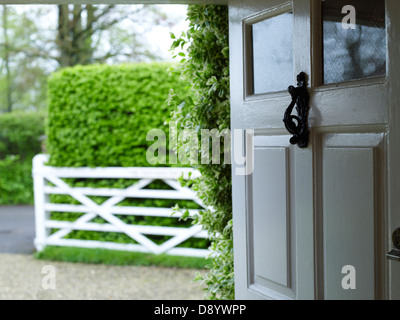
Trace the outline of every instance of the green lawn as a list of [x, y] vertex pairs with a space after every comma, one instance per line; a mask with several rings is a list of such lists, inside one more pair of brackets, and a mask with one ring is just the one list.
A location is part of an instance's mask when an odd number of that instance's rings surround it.
[[103, 249], [93, 249], [66, 247], [47, 246], [43, 251], [34, 254], [37, 259], [45, 260], [93, 264], [120, 265], [150, 266], [152, 265], [166, 267], [187, 268], [202, 269], [211, 264], [211, 259], [189, 257], [173, 256], [162, 254], [163, 255], [158, 255], [143, 253], [119, 251]]

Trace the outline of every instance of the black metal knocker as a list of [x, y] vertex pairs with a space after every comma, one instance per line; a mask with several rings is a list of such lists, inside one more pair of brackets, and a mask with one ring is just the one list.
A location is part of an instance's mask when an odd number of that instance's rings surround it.
[[[309, 94], [307, 90], [307, 85], [306, 74], [302, 71], [297, 77], [297, 87], [291, 86], [287, 89], [293, 100], [285, 112], [283, 121], [286, 128], [293, 136], [290, 140], [290, 144], [297, 145], [301, 148], [305, 148], [308, 146], [309, 136], [308, 120], [309, 106]], [[296, 105], [297, 115], [298, 116], [292, 115], [293, 110]]]

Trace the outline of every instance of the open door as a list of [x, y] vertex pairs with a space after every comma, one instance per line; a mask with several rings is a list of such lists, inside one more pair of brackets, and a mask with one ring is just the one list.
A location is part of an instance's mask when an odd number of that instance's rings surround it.
[[[242, 164], [233, 162], [233, 192], [236, 295], [238, 299], [400, 299], [400, 263], [397, 258], [395, 229], [400, 228], [400, 90], [400, 45], [395, 37], [400, 31], [400, 2], [395, 0], [347, 1], [327, 0], [256, 0], [246, 1], [232, 0], [230, 7], [232, 129], [242, 134], [235, 134], [233, 154], [247, 154], [247, 173]], [[308, 125], [310, 132], [307, 143], [301, 145], [281, 120], [288, 118], [298, 127], [300, 118], [294, 106], [284, 115], [293, 99], [286, 89], [290, 86], [299, 87], [306, 84], [309, 97]], [[303, 71], [306, 80], [297, 84], [296, 78]]]

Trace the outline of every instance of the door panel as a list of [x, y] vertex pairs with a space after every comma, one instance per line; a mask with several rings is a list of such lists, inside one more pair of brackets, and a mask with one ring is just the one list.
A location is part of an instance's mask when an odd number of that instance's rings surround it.
[[387, 123], [389, 117], [387, 105], [388, 105], [388, 84], [383, 80], [362, 80], [355, 85], [354, 83], [346, 83], [320, 87], [315, 89], [311, 99], [311, 106], [312, 110], [310, 114], [309, 121], [311, 127], [321, 127], [332, 126], [365, 125]]
[[[373, 149], [348, 149], [336, 148], [324, 150], [323, 193], [324, 249], [325, 299], [332, 299], [349, 298], [374, 299], [374, 248], [374, 185], [373, 176], [369, 173], [373, 171]], [[341, 271], [343, 267], [348, 265], [353, 266], [355, 271], [355, 290], [344, 290], [341, 286], [343, 275]], [[342, 176], [338, 176], [337, 172], [342, 172]]]
[[[383, 189], [384, 183], [383, 179], [384, 175], [385, 136], [383, 134], [366, 133], [362, 134], [329, 134], [323, 136], [322, 165], [322, 219], [323, 249], [324, 299], [379, 299], [383, 297], [382, 287], [384, 263], [385, 259], [383, 254], [384, 244], [383, 238], [384, 226], [383, 213], [385, 209], [383, 205], [386, 201]], [[342, 287], [342, 279], [346, 276], [342, 272], [343, 266], [350, 266], [355, 268], [355, 289], [347, 290]]]
[[247, 179], [247, 206], [245, 218], [249, 227], [247, 232], [248, 250], [248, 265], [247, 274], [248, 282], [246, 286], [259, 295], [268, 298], [290, 299], [295, 297], [295, 282], [296, 272], [294, 251], [295, 243], [295, 230], [292, 221], [293, 213], [291, 209], [294, 197], [291, 191], [291, 186], [294, 181], [291, 175], [293, 168], [294, 148], [288, 144], [288, 136], [265, 136], [256, 133], [254, 140], [254, 171]]
[[[252, 174], [246, 177], [246, 205], [243, 215], [235, 217], [235, 231], [244, 232], [247, 244], [245, 247], [246, 259], [234, 260], [239, 273], [244, 272], [246, 276], [237, 280], [237, 298], [266, 299], [314, 299], [313, 215], [312, 202], [312, 158], [310, 150], [300, 150], [289, 144], [290, 135], [266, 135], [261, 131], [256, 130], [253, 143], [254, 147], [254, 170]], [[243, 238], [235, 237], [236, 246], [243, 245]], [[307, 166], [297, 166], [304, 161], [310, 165]], [[304, 170], [308, 170], [311, 175], [303, 175]]]
[[289, 176], [288, 167], [288, 156], [286, 148], [268, 148], [256, 146], [255, 151], [254, 168], [252, 188], [253, 197], [252, 206], [252, 217], [254, 244], [254, 269], [255, 283], [258, 278], [274, 282], [285, 287], [290, 286], [290, 270], [289, 265], [290, 261], [289, 230], [289, 210], [290, 208], [288, 192], [288, 180]]

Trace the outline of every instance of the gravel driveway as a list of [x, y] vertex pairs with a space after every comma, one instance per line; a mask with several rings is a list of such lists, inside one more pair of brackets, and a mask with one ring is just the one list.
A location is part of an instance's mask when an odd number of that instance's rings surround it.
[[[198, 282], [193, 282], [197, 270], [153, 267], [93, 265], [58, 262], [48, 262], [34, 259], [32, 255], [33, 251], [34, 225], [34, 212], [33, 207], [24, 206], [12, 207], [0, 206], [0, 300], [10, 299], [27, 300], [40, 300], [44, 299], [65, 300], [109, 299], [138, 300], [182, 300], [187, 299], [198, 300], [203, 298], [203, 293]], [[48, 273], [41, 273], [46, 265], [54, 266], [56, 290], [45, 290], [42, 286], [43, 278], [47, 279]]]
[[[16, 299], [21, 300], [133, 300], [152, 300], [156, 299], [163, 300], [201, 300], [204, 293], [201, 289], [198, 282], [192, 282], [197, 270], [153, 267], [93, 265], [58, 262], [48, 262], [34, 259], [31, 255], [9, 254], [0, 254], [0, 300]], [[42, 281], [48, 279], [50, 273], [41, 273], [46, 265], [54, 266], [56, 290], [49, 289], [45, 290], [42, 286]]]

